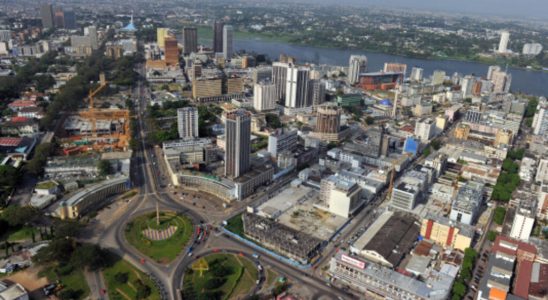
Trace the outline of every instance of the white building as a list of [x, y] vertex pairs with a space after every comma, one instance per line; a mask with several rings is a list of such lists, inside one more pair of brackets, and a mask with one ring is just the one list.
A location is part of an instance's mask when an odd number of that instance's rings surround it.
[[527, 241], [529, 238], [533, 229], [535, 221], [535, 217], [534, 213], [529, 210], [520, 208], [516, 212], [512, 225], [510, 233], [510, 237], [513, 238], [525, 241]]
[[365, 73], [367, 69], [367, 63], [368, 61], [366, 56], [360, 55], [351, 55], [349, 61], [349, 69], [348, 80], [350, 84], [354, 84], [358, 83], [359, 79], [359, 74], [361, 73]]
[[312, 105], [309, 100], [309, 86], [310, 80], [309, 78], [310, 68], [306, 67], [300, 67], [291, 65], [287, 68], [286, 87], [285, 106], [291, 108], [299, 108], [308, 107]]
[[331, 213], [342, 217], [347, 218], [361, 205], [360, 193], [361, 189], [358, 184], [343, 179], [336, 175], [332, 175], [327, 178], [321, 180], [320, 197], [322, 202], [322, 206]]
[[293, 151], [296, 147], [298, 143], [298, 134], [297, 130], [292, 130], [284, 131], [280, 129], [276, 132], [270, 135], [268, 139], [268, 151], [272, 156], [272, 157], [276, 158], [278, 154], [286, 150]]
[[232, 57], [233, 53], [233, 27], [230, 25], [225, 25], [223, 28], [223, 55], [225, 59], [229, 59]]
[[179, 137], [182, 139], [191, 138], [195, 138], [199, 137], [199, 132], [198, 117], [199, 119], [198, 110], [194, 107], [185, 107], [177, 110], [177, 118]]
[[410, 80], [415, 82], [419, 82], [423, 80], [423, 76], [424, 70], [423, 68], [415, 67], [413, 67], [411, 71], [410, 78]]
[[523, 47], [522, 54], [525, 55], [530, 56], [534, 56], [538, 55], [542, 52], [543, 48], [543, 46], [539, 43], [525, 43]]
[[270, 82], [259, 82], [254, 85], [254, 93], [253, 106], [255, 110], [260, 111], [265, 111], [272, 110], [276, 108], [276, 102], [275, 85]]
[[536, 173], [535, 182], [537, 183], [544, 184], [548, 184], [548, 159], [541, 159], [539, 162], [538, 167]]
[[441, 70], [435, 70], [433, 73], [431, 83], [432, 81], [432, 85], [442, 85], [445, 80], [446, 75], [445, 71]]
[[508, 51], [507, 47], [509, 42], [510, 34], [508, 31], [502, 31], [501, 34], [498, 50], [498, 53], [507, 53]]
[[426, 143], [435, 135], [436, 131], [436, 123], [430, 118], [425, 118], [427, 119], [422, 119], [417, 121], [415, 125], [415, 136], [417, 136], [421, 141], [422, 142]]
[[459, 189], [456, 199], [453, 201], [450, 215], [450, 219], [454, 221], [460, 222], [468, 225], [472, 225], [476, 218], [482, 203], [483, 199], [483, 193], [484, 185], [480, 183], [474, 182], [468, 182]]
[[491, 75], [491, 81], [493, 84], [493, 92], [498, 93], [509, 93], [512, 79], [512, 75], [503, 71], [493, 71]]
[[545, 97], [540, 97], [539, 101], [539, 105], [537, 107], [537, 111], [534, 117], [532, 125], [534, 134], [543, 136], [548, 137], [548, 103]]
[[471, 97], [474, 84], [476, 83], [476, 79], [474, 76], [468, 75], [464, 77], [461, 83], [461, 90], [463, 93], [463, 97], [466, 98]]

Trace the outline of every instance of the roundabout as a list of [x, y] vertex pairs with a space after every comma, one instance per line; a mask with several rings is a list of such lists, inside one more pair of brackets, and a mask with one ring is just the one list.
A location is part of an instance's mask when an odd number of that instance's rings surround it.
[[148, 213], [143, 215], [137, 216], [127, 223], [124, 231], [127, 242], [135, 248], [141, 253], [159, 263], [166, 264], [174, 260], [183, 250], [193, 235], [193, 226], [191, 220], [186, 216], [170, 211], [161, 211], [158, 219], [155, 212]]
[[190, 263], [184, 272], [182, 283], [183, 299], [233, 299], [242, 298], [252, 293], [258, 284], [261, 273], [250, 259], [242, 255], [226, 253], [211, 253], [197, 259]]

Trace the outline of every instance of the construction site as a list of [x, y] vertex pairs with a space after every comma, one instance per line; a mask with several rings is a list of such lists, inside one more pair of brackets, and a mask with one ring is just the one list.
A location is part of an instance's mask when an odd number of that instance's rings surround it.
[[112, 108], [95, 108], [95, 102], [96, 98], [101, 92], [107, 88], [108, 84], [103, 73], [100, 73], [99, 84], [96, 88], [91, 88], [87, 99], [89, 108], [65, 115], [61, 126], [58, 127], [56, 134], [63, 155], [73, 155], [90, 151], [101, 152], [127, 151], [129, 147], [129, 142], [131, 137], [130, 128], [130, 113], [128, 109]]

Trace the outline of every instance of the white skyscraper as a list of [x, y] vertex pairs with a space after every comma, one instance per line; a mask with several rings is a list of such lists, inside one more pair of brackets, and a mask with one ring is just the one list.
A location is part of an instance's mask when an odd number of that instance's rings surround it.
[[509, 92], [511, 84], [512, 78], [511, 74], [507, 73], [503, 71], [493, 71], [492, 73], [491, 80], [494, 86], [493, 88], [493, 92], [498, 93], [505, 93]]
[[232, 57], [233, 51], [233, 27], [230, 25], [225, 25], [223, 28], [223, 55], [225, 59], [229, 59]]
[[467, 98], [472, 96], [472, 90], [474, 85], [476, 81], [476, 79], [474, 76], [468, 75], [462, 79], [461, 88], [461, 90], [463, 94], [463, 98]]
[[98, 49], [98, 43], [97, 28], [94, 26], [90, 26], [85, 28], [84, 29], [84, 35], [88, 37], [92, 49]]
[[368, 61], [366, 56], [360, 55], [351, 55], [349, 61], [349, 69], [348, 80], [350, 84], [354, 84], [358, 83], [359, 79], [359, 74], [362, 73], [366, 72], [367, 67], [367, 63]]
[[11, 37], [11, 30], [0, 30], [0, 42], [6, 42], [10, 41]]
[[501, 70], [500, 66], [494, 65], [493, 66], [489, 66], [487, 74], [487, 80], [492, 80], [493, 73], [496, 71], [500, 71]]
[[509, 42], [510, 34], [508, 31], [502, 31], [501, 34], [498, 50], [499, 53], [507, 53], [508, 51], [507, 47]]
[[287, 70], [286, 87], [286, 93], [285, 106], [291, 108], [300, 108], [312, 106], [311, 99], [309, 96], [309, 87], [310, 81], [309, 77], [310, 69], [307, 67], [301, 67], [290, 65]]
[[545, 97], [540, 97], [538, 106], [537, 107], [537, 111], [534, 117], [532, 125], [533, 129], [533, 133], [536, 135], [541, 135], [547, 137], [548, 137], [548, 103]]
[[179, 136], [181, 138], [195, 138], [199, 137], [198, 110], [194, 107], [185, 107], [177, 110], [177, 121]]
[[412, 81], [417, 82], [422, 81], [423, 77], [424, 69], [417, 67], [413, 67], [411, 72], [410, 79]]
[[254, 85], [254, 98], [253, 105], [256, 111], [263, 111], [272, 110], [276, 108], [276, 102], [275, 85], [270, 82], [259, 82]]

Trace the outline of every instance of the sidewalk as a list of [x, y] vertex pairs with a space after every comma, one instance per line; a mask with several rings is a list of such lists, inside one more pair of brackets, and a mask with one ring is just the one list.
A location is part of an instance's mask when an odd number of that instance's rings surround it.
[[90, 298], [94, 300], [108, 300], [108, 294], [105, 292], [103, 296], [102, 290], [106, 291], [106, 285], [102, 274], [100, 271], [92, 272], [86, 270], [84, 273], [87, 283], [90, 289]]

